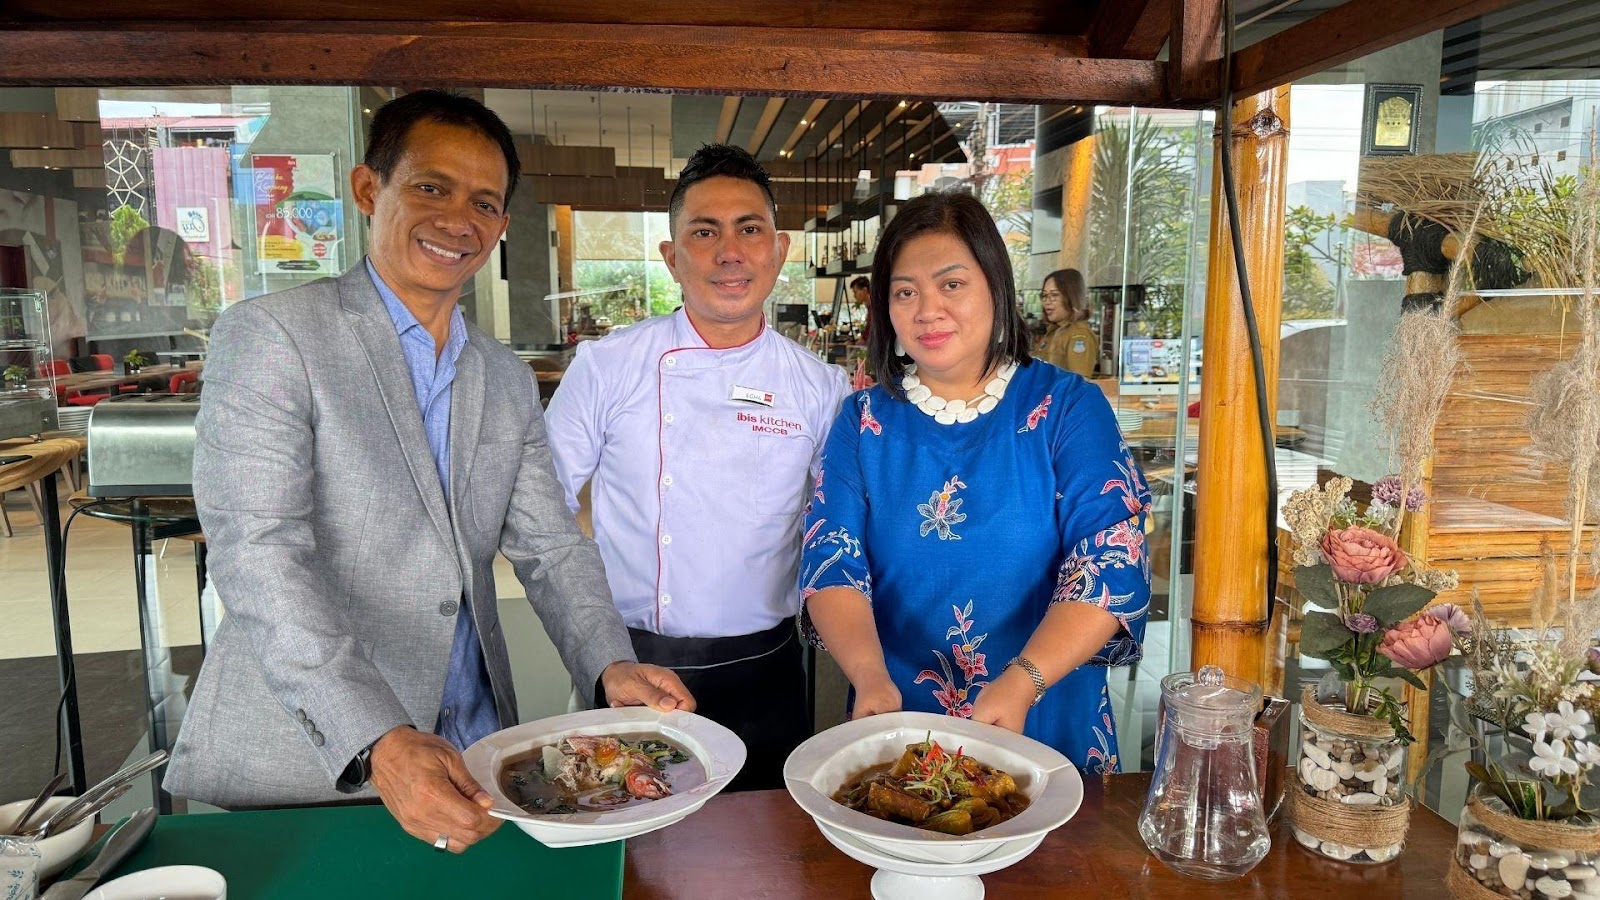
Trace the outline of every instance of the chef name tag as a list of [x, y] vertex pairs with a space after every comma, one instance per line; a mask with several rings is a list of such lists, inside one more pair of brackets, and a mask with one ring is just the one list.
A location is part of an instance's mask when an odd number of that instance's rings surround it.
[[774, 396], [772, 392], [734, 385], [731, 390], [730, 399], [734, 401], [748, 402], [769, 407], [774, 406]]

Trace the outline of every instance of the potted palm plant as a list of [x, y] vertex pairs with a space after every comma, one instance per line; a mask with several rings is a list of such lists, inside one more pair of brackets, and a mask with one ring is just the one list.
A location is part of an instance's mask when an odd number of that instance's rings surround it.
[[7, 390], [14, 390], [25, 389], [29, 371], [25, 367], [18, 365], [9, 365], [0, 375]]
[[123, 358], [127, 374], [136, 375], [140, 372], [143, 367], [150, 364], [150, 360], [139, 349], [135, 348], [128, 351]]

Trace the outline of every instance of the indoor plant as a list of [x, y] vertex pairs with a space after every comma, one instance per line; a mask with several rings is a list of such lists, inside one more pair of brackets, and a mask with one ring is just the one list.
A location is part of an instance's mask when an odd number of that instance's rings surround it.
[[149, 360], [139, 349], [135, 348], [129, 350], [123, 359], [126, 369], [129, 374], [136, 374], [146, 365], [150, 364]]
[[28, 375], [28, 371], [25, 367], [18, 365], [9, 365], [0, 375], [8, 389], [18, 389], [25, 388]]

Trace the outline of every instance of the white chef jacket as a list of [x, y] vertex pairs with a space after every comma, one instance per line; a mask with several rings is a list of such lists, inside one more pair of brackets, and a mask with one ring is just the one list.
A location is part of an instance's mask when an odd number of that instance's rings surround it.
[[576, 511], [578, 491], [592, 478], [592, 520], [615, 603], [628, 626], [672, 637], [725, 637], [766, 631], [797, 612], [802, 513], [813, 487], [827, 433], [848, 390], [845, 373], [766, 326], [753, 341], [731, 349], [710, 349], [681, 310], [628, 327], [599, 341], [581, 343], [545, 413], [552, 455], [569, 504]]

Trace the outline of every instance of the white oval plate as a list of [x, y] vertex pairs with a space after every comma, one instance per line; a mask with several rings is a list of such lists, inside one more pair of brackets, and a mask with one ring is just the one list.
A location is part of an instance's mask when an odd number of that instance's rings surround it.
[[[731, 730], [703, 716], [680, 711], [663, 713], [643, 706], [579, 712], [526, 723], [491, 734], [468, 748], [463, 757], [469, 771], [495, 801], [489, 814], [514, 823], [525, 832], [549, 847], [584, 846], [632, 837], [670, 825], [698, 809], [736, 776], [746, 760], [746, 747]], [[617, 737], [628, 739], [656, 737], [683, 748], [706, 769], [707, 782], [663, 799], [610, 811], [567, 814], [533, 815], [520, 808], [500, 791], [499, 776], [506, 760], [574, 734]]]
[[132, 873], [102, 885], [86, 895], [85, 900], [226, 900], [226, 881], [220, 873], [208, 868], [189, 865], [177, 865], [153, 868]]

